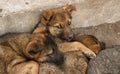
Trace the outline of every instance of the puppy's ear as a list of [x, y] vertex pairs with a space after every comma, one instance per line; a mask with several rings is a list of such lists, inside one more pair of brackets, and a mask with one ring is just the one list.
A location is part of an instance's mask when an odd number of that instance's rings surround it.
[[64, 6], [63, 9], [64, 11], [72, 13], [72, 11], [76, 11], [76, 7], [72, 5], [66, 5], [68, 6]]
[[[41, 33], [46, 34], [46, 32], [48, 29], [47, 30], [46, 25], [40, 25], [32, 32], [35, 33], [39, 33], [37, 34]], [[44, 23], [44, 22], [43, 21], [43, 23]]]
[[38, 45], [36, 41], [33, 41], [29, 42], [25, 50], [25, 55], [27, 58], [34, 59], [38, 57], [38, 54], [41, 50], [40, 46]]
[[44, 12], [43, 10], [42, 17], [45, 21], [50, 21], [52, 18], [53, 14], [52, 10], [45, 10]]

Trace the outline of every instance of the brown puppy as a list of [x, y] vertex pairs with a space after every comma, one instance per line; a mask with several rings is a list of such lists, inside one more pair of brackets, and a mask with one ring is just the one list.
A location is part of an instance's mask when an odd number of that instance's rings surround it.
[[48, 27], [49, 31], [52, 35], [53, 36], [55, 37], [56, 43], [57, 43], [60, 50], [60, 51], [64, 52], [78, 50], [82, 51], [84, 54], [91, 58], [94, 58], [96, 56], [94, 52], [90, 49], [81, 43], [77, 41], [72, 42], [68, 42], [71, 41], [74, 37], [74, 35], [71, 28], [70, 29], [71, 21], [72, 17], [71, 16], [72, 11], [76, 10], [75, 9], [75, 7], [71, 5], [66, 5], [68, 6], [64, 6], [56, 9], [52, 9], [44, 11], [43, 12], [41, 16], [41, 21], [39, 25], [34, 31], [33, 33], [37, 33], [41, 32], [42, 26], [42, 25], [46, 25]]
[[[34, 60], [38, 62], [50, 62], [58, 64], [63, 62], [64, 58], [61, 52], [60, 53], [55, 43], [52, 38], [52, 36], [46, 32], [47, 34], [43, 33], [45, 34], [40, 33], [28, 34], [12, 34], [6, 35], [0, 38], [0, 62], [4, 64], [2, 65], [5, 65], [6, 72], [9, 74], [25, 74], [23, 73], [28, 74], [28, 73], [32, 74], [37, 74], [38, 72], [38, 66], [35, 62], [31, 61], [31, 62], [28, 60]], [[27, 57], [25, 58], [22, 57]]]
[[[48, 10], [43, 11], [41, 17], [41, 21], [39, 25], [40, 27], [41, 23], [43, 25], [45, 25], [50, 26], [48, 27], [51, 34], [56, 37], [70, 41], [73, 37], [73, 33], [71, 27], [70, 29], [71, 22], [71, 18], [72, 20], [71, 14], [73, 10], [76, 10], [74, 6], [70, 5], [69, 6], [65, 6], [61, 8], [62, 7], [59, 8]], [[41, 29], [37, 29], [33, 32], [36, 32], [40, 30]]]

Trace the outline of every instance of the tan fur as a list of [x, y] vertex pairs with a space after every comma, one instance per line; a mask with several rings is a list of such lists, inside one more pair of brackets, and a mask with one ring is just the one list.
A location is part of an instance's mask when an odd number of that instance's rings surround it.
[[64, 63], [63, 64], [58, 66], [57, 64], [57, 66], [53, 64], [49, 63], [40, 63], [39, 74], [86, 74], [88, 63], [87, 65], [88, 61], [87, 63], [87, 58], [79, 51], [72, 51], [64, 53], [65, 59]]
[[87, 59], [83, 54], [81, 51], [69, 51], [71, 52], [66, 52], [65, 54], [65, 58], [66, 58], [64, 63], [63, 63], [61, 68], [64, 72], [64, 74], [86, 74], [88, 64], [88, 60]]
[[39, 70], [39, 74], [64, 74], [64, 72], [57, 66], [53, 64], [49, 63], [41, 63], [40, 66]]

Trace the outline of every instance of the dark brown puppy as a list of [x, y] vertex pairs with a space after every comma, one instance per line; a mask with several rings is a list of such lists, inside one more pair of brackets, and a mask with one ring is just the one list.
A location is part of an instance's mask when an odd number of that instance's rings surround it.
[[66, 5], [68, 6], [64, 6], [59, 8], [42, 11], [44, 12], [41, 14], [41, 21], [39, 25], [34, 31], [33, 33], [37, 33], [41, 32], [42, 26], [42, 25], [46, 25], [49, 31], [52, 35], [54, 38], [55, 36], [56, 43], [57, 43], [59, 48], [61, 52], [65, 52], [70, 51], [79, 50], [81, 51], [86, 55], [91, 58], [94, 58], [96, 56], [94, 52], [90, 49], [81, 43], [77, 41], [72, 42], [68, 42], [71, 41], [73, 39], [74, 35], [71, 28], [70, 28], [72, 16], [71, 18], [72, 11], [74, 11], [75, 9], [75, 7], [71, 5]]
[[[7, 73], [10, 74], [17, 74], [14, 72], [17, 72], [19, 74], [24, 74], [23, 72], [27, 73], [25, 74], [29, 73], [28, 70], [29, 70], [31, 74], [37, 74], [38, 72], [39, 71], [35, 71], [38, 70], [38, 66], [33, 61], [33, 64], [31, 62], [27, 62], [27, 61], [32, 60], [34, 60], [38, 62], [50, 62], [58, 64], [63, 62], [64, 58], [62, 53], [58, 50], [57, 46], [50, 35], [46, 32], [44, 34], [42, 33], [26, 34], [12, 34], [6, 35], [0, 38], [0, 48], [1, 46], [0, 53], [0, 58], [1, 56], [0, 62], [2, 62], [5, 67]], [[30, 66], [33, 66], [34, 63], [36, 66], [30, 68]], [[30, 63], [31, 65], [29, 65]], [[46, 33], [48, 34], [45, 34]], [[36, 67], [36, 70], [35, 69]]]

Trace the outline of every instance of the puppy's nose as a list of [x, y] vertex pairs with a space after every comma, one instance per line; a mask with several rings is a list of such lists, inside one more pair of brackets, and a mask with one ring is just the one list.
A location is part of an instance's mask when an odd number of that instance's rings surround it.
[[68, 41], [72, 40], [74, 35], [72, 34], [71, 33], [68, 37]]

